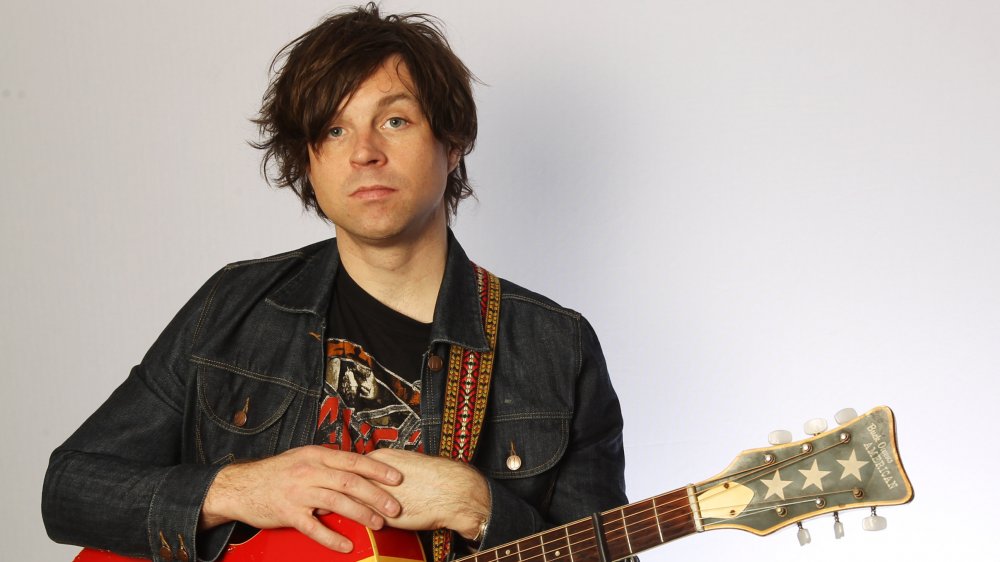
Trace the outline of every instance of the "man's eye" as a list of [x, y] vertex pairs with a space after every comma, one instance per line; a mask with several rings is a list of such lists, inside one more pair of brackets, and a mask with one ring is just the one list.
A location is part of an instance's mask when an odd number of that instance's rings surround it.
[[392, 117], [387, 120], [385, 124], [390, 128], [396, 129], [400, 128], [408, 122], [405, 119], [397, 117]]
[[337, 138], [343, 136], [344, 132], [343, 128], [339, 127], [334, 127], [329, 130], [328, 134], [330, 137]]

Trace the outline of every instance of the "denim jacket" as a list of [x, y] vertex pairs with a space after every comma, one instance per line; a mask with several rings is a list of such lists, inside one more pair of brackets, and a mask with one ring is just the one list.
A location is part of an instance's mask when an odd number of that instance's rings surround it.
[[[172, 558], [211, 560], [218, 557], [232, 531], [233, 523], [197, 534], [197, 524], [204, 497], [219, 468], [234, 460], [263, 458], [313, 441], [324, 375], [325, 323], [339, 257], [334, 239], [280, 255], [228, 265], [213, 276], [180, 311], [120, 387], [51, 457], [44, 483], [42, 509], [46, 528], [52, 540], [101, 548], [160, 561], [165, 541]], [[493, 507], [482, 547], [497, 545], [625, 503], [621, 412], [595, 332], [581, 315], [502, 279], [499, 333], [486, 418], [473, 464], [487, 477]], [[438, 454], [446, 367], [435, 372], [426, 365], [431, 354], [446, 359], [451, 344], [487, 351], [474, 272], [461, 247], [449, 232], [448, 259], [434, 314], [431, 342], [423, 360], [421, 414], [425, 453]], [[523, 462], [516, 471], [506, 467], [512, 445]], [[234, 423], [234, 414], [245, 410], [243, 423]]]

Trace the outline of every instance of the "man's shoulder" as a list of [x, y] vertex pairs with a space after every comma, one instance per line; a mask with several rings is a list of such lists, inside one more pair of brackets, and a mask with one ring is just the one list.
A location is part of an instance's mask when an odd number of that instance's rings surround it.
[[578, 320], [582, 317], [580, 313], [573, 309], [563, 306], [552, 299], [501, 277], [501, 302], [505, 305], [513, 305], [534, 311], [539, 314], [549, 313], [565, 316], [574, 320]]
[[296, 249], [269, 256], [232, 262], [221, 268], [201, 290], [210, 305], [219, 306], [219, 300], [228, 303], [224, 308], [250, 306], [265, 300], [276, 299], [276, 305], [292, 308], [315, 308], [323, 290], [322, 280], [332, 278], [332, 271], [336, 271], [336, 240], [331, 238]]
[[287, 251], [269, 256], [236, 261], [226, 264], [222, 269], [223, 271], [249, 274], [270, 270], [279, 271], [291, 267], [295, 267], [314, 258], [335, 244], [335, 239], [331, 238], [310, 244], [294, 250]]

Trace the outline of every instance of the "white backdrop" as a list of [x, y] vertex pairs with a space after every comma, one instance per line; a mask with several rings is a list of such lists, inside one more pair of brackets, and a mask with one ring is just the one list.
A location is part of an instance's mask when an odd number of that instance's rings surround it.
[[[917, 494], [913, 504], [880, 510], [890, 524], [883, 534], [860, 531], [861, 510], [842, 514], [848, 537], [834, 542], [829, 516], [809, 523], [814, 543], [801, 549], [789, 528], [765, 539], [737, 531], [711, 532], [663, 546], [642, 559], [735, 559], [761, 561], [874, 559], [996, 560], [990, 511], [1000, 499], [990, 479], [1000, 457], [989, 431], [1000, 365], [1000, 103], [1000, 5], [991, 1], [848, 1], [472, 2], [386, 2], [391, 10], [424, 10], [443, 18], [456, 51], [487, 85], [477, 88], [481, 128], [478, 146], [469, 163], [480, 201], [464, 203], [455, 229], [472, 257], [490, 269], [585, 313], [599, 332], [625, 410], [629, 497], [635, 500], [712, 476], [743, 449], [763, 446], [768, 430], [785, 427], [802, 436], [801, 422], [851, 405], [860, 411], [886, 403], [898, 414], [900, 450]], [[3, 455], [2, 559], [29, 561], [69, 560], [77, 549], [48, 542], [37, 507], [47, 456], [122, 379], [169, 319], [206, 277], [227, 261], [277, 253], [330, 235], [328, 226], [301, 213], [294, 196], [265, 187], [248, 141], [272, 54], [335, 7], [328, 2], [68, 2], [5, 0], [0, 8], [0, 237], [4, 269], [0, 282]]]

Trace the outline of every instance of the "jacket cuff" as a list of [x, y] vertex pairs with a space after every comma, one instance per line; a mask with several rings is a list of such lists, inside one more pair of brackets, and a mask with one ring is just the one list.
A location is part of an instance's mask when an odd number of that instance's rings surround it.
[[198, 533], [196, 544], [196, 552], [198, 562], [213, 562], [221, 556], [228, 543], [237, 523], [231, 521], [230, 523], [218, 526], [208, 530]]
[[506, 487], [494, 480], [487, 478], [491, 502], [491, 508], [490, 517], [484, 535], [478, 549], [486, 549], [534, 534], [546, 528], [545, 522], [538, 512], [529, 504], [509, 491]]
[[[220, 526], [219, 531], [203, 534], [208, 540], [208, 549], [218, 551], [199, 553], [196, 547], [198, 523], [202, 506], [209, 487], [222, 466], [210, 466], [186, 464], [176, 466], [170, 469], [156, 488], [151, 499], [147, 521], [147, 534], [153, 562], [185, 562], [199, 560], [212, 561], [220, 555], [234, 525]], [[218, 535], [226, 535], [220, 541]]]

